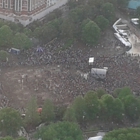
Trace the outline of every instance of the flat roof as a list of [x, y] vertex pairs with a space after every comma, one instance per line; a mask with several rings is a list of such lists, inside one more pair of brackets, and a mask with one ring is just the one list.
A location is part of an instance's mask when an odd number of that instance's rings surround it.
[[128, 8], [131, 9], [136, 10], [140, 5], [140, 0], [130, 0], [128, 4]]
[[87, 140], [102, 140], [103, 137], [101, 136], [97, 136], [95, 137], [91, 137]]
[[92, 75], [93, 73], [97, 74], [101, 74], [106, 75], [107, 71], [107, 69], [102, 69], [96, 68], [92, 68], [91, 71]]
[[95, 62], [94, 61], [94, 57], [90, 57], [89, 59], [89, 63]]

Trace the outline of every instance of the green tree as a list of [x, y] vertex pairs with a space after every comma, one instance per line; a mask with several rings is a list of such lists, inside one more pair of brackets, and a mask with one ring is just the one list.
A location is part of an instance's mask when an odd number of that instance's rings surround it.
[[113, 95], [116, 99], [122, 90], [121, 88], [118, 88], [114, 90]]
[[67, 108], [64, 115], [63, 120], [66, 121], [72, 122], [76, 122], [75, 110], [74, 110], [72, 106], [71, 106]]
[[[108, 2], [112, 4], [113, 4], [113, 6], [117, 7], [118, 6], [117, 3], [118, 0], [104, 0], [104, 3]], [[123, 1], [125, 0], [121, 0]]]
[[96, 92], [99, 99], [104, 95], [108, 93], [103, 89], [100, 89], [100, 87]]
[[13, 138], [14, 137], [7, 136], [6, 137], [0, 138], [0, 140], [27, 140], [23, 137]]
[[58, 120], [62, 120], [62, 118], [63, 118], [65, 113], [67, 109], [67, 107], [63, 105], [61, 105], [57, 106], [59, 105], [55, 106], [55, 118]]
[[114, 100], [113, 96], [109, 95], [110, 94], [106, 94], [101, 97], [105, 111], [105, 115], [104, 113], [105, 119], [110, 120], [112, 120], [112, 118], [114, 115], [113, 116], [114, 112], [114, 107], [113, 109], [114, 104]]
[[20, 24], [13, 23], [15, 22], [6, 21], [6, 23], [5, 24], [10, 27], [10, 28], [14, 33], [21, 32], [22, 32], [23, 28], [24, 28], [22, 24], [18, 23]]
[[38, 125], [40, 121], [40, 117], [38, 112], [37, 111], [38, 107], [37, 103], [36, 98], [32, 97], [29, 102], [27, 106], [27, 110], [25, 118], [25, 122], [27, 125], [32, 127], [33, 126], [34, 126]]
[[16, 33], [13, 40], [13, 45], [15, 48], [22, 49], [27, 49], [31, 48], [32, 44], [31, 40], [23, 33]]
[[98, 8], [102, 7], [101, 6], [104, 2], [104, 0], [88, 0], [88, 4], [91, 6], [93, 6], [93, 5]]
[[19, 112], [11, 108], [4, 108], [0, 110], [0, 131], [5, 135], [12, 135], [10, 136], [14, 135], [13, 136], [17, 134], [17, 132], [20, 128], [22, 125], [22, 120], [20, 115]]
[[51, 124], [48, 126], [43, 128], [36, 133], [37, 140], [39, 138], [41, 138], [43, 140], [83, 140], [82, 132], [81, 131], [79, 127], [76, 123], [68, 122], [56, 122], [58, 123]]
[[101, 11], [102, 15], [107, 19], [108, 19], [111, 24], [113, 20], [114, 20], [115, 16], [115, 9], [112, 3], [106, 2], [108, 3], [103, 4]]
[[24, 28], [23, 32], [26, 36], [31, 37], [32, 37], [32, 33], [33, 34], [31, 30], [28, 28]]
[[23, 137], [20, 137], [16, 138], [16, 140], [25, 140], [27, 139]]
[[61, 36], [64, 38], [68, 38], [73, 39], [75, 34], [75, 24], [71, 21], [68, 19], [64, 19], [62, 23], [60, 28], [61, 30]]
[[118, 140], [125, 140], [126, 138], [125, 134], [119, 134], [118, 136]]
[[118, 94], [118, 98], [119, 98], [123, 101], [124, 98], [125, 100], [126, 96], [131, 95], [132, 95], [132, 92], [130, 88], [129, 87], [125, 87], [121, 89]]
[[8, 136], [6, 137], [0, 138], [0, 140], [13, 140], [13, 137]]
[[85, 99], [86, 111], [86, 115], [87, 119], [92, 120], [94, 120], [96, 117], [97, 119], [97, 117], [99, 114], [100, 107], [100, 103], [96, 93], [92, 91], [91, 91], [87, 93], [84, 98]]
[[124, 106], [122, 102], [119, 98], [117, 98], [115, 99], [113, 105], [114, 103], [113, 107], [113, 111], [114, 109], [113, 114], [113, 120], [118, 121], [122, 121], [122, 120], [124, 116], [125, 111], [124, 110]]
[[12, 31], [9, 26], [5, 25], [3, 25], [0, 29], [0, 45], [1, 47], [5, 46], [3, 47], [7, 47], [11, 46], [13, 37]]
[[69, 16], [70, 20], [71, 20], [76, 24], [82, 22], [84, 19], [84, 14], [85, 16], [84, 11], [84, 6], [83, 5], [81, 6], [81, 5], [75, 8], [70, 11]]
[[100, 29], [96, 23], [90, 20], [86, 25], [85, 23], [85, 25], [82, 29], [82, 37], [83, 39], [86, 43], [94, 45], [98, 43], [98, 41], [100, 38]]
[[99, 16], [100, 11], [100, 8], [99, 8], [94, 5], [84, 5], [84, 9], [85, 19], [95, 20], [93, 19], [95, 19], [98, 14]]
[[124, 102], [125, 112], [129, 119], [134, 120], [134, 121], [140, 118], [140, 100], [136, 98], [132, 95], [129, 95], [125, 97], [123, 101], [124, 101], [123, 104]]
[[80, 97], [76, 97], [73, 103], [73, 107], [75, 111], [75, 115], [78, 122], [80, 122], [84, 121], [86, 113], [86, 107], [85, 109], [86, 105], [85, 107], [85, 101], [83, 97], [79, 96]]
[[40, 40], [44, 40], [43, 31], [43, 27], [36, 27], [34, 31], [33, 30], [33, 35], [34, 37], [39, 39]]
[[140, 128], [122, 128], [124, 129], [119, 129], [108, 132], [103, 138], [103, 140], [132, 140], [130, 139], [139, 140], [140, 139], [140, 135], [139, 131], [140, 133]]
[[117, 4], [121, 7], [122, 7], [126, 8], [128, 4], [129, 0], [117, 0]]
[[67, 4], [68, 5], [70, 9], [74, 9], [76, 7], [80, 5], [85, 5], [86, 1], [87, 0], [77, 0], [79, 1], [75, 0], [69, 0]]
[[41, 117], [42, 121], [47, 122], [53, 121], [55, 116], [54, 110], [54, 106], [52, 102], [53, 101], [51, 101], [48, 99], [47, 99], [44, 104], [42, 110]]
[[0, 50], [0, 61], [7, 61], [7, 59], [9, 56], [9, 55], [6, 51], [2, 50]]
[[0, 19], [0, 29], [4, 24], [5, 26], [5, 21], [2, 20], [4, 19]]
[[48, 22], [41, 27], [41, 26], [36, 28], [33, 33], [34, 37], [38, 38], [39, 40], [45, 42], [43, 43], [48, 43], [46, 42], [50, 41], [55, 38], [59, 36], [60, 32], [60, 28], [59, 28], [62, 21], [60, 20], [62, 19], [57, 20], [59, 19], [55, 19], [53, 20], [49, 22]]
[[107, 20], [104, 16], [100, 15], [96, 17], [95, 21], [96, 23], [103, 32], [106, 28], [107, 30], [108, 25], [109, 27], [109, 23], [108, 18]]

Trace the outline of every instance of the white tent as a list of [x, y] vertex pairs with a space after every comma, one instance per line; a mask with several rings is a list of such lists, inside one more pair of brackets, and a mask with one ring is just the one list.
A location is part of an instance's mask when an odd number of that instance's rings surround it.
[[95, 137], [91, 137], [87, 140], [102, 140], [103, 137], [101, 136], [97, 136]]
[[89, 65], [93, 65], [94, 59], [94, 57], [90, 57], [89, 60]]

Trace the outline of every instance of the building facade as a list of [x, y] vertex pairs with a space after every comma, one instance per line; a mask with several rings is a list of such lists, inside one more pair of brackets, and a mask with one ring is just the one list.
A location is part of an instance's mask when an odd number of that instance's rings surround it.
[[16, 15], [30, 15], [34, 13], [35, 13], [41, 9], [46, 8], [47, 6], [47, 1], [45, 0], [0, 0], [0, 12], [7, 14], [12, 13]]
[[47, 14], [48, 14], [54, 10], [60, 7], [68, 2], [68, 0], [0, 0], [0, 19], [2, 19], [10, 21], [17, 23], [20, 23], [24, 25], [22, 26], [25, 26], [36, 20], [38, 20], [42, 18]]

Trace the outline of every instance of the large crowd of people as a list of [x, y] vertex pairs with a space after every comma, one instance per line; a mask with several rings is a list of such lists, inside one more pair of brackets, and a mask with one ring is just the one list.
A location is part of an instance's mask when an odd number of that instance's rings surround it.
[[[101, 48], [105, 47], [102, 45], [98, 46], [94, 49], [89, 47], [82, 49], [77, 48], [73, 45], [65, 49], [64, 43], [56, 39], [52, 42], [46, 45], [41, 45], [28, 51], [22, 52], [14, 57], [18, 58], [16, 61], [1, 63], [1, 66], [10, 67], [14, 67], [18, 65], [28, 66], [35, 67], [37, 66], [42, 67], [42, 74], [44, 74], [43, 78], [37, 79], [39, 77], [35, 77], [34, 81], [29, 82], [35, 85], [30, 88], [35, 87], [39, 94], [39, 90], [51, 93], [53, 98], [54, 102], [59, 103], [68, 103], [72, 101], [76, 96], [81, 95], [83, 96], [86, 93], [91, 90], [103, 89], [112, 95], [115, 89], [124, 87], [125, 86], [129, 86], [135, 94], [139, 94], [139, 75], [140, 77], [139, 70], [139, 58], [135, 58], [131, 56], [125, 55], [125, 50], [119, 54], [115, 54], [110, 56], [108, 55], [101, 55], [97, 53], [94, 53], [95, 60], [92, 67], [99, 68], [108, 67], [108, 71], [105, 80], [97, 80], [90, 74], [91, 66], [88, 65], [88, 61], [89, 57], [93, 56], [94, 50], [99, 47]], [[60, 70], [56, 73], [46, 68], [51, 66], [55, 67]], [[85, 79], [82, 75], [81, 77], [82, 73], [87, 73], [89, 78]], [[28, 75], [25, 80], [28, 85]], [[37, 97], [40, 97], [38, 94]]]

